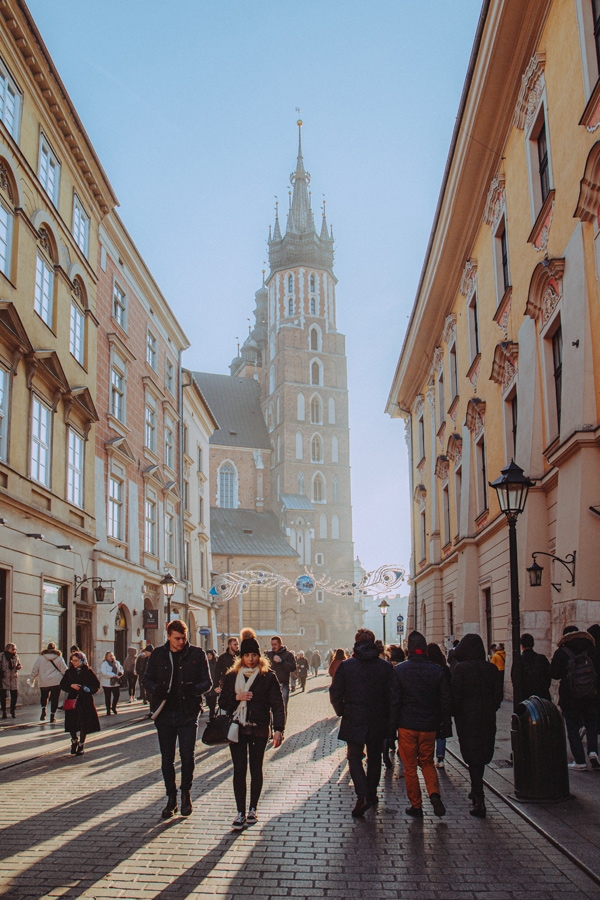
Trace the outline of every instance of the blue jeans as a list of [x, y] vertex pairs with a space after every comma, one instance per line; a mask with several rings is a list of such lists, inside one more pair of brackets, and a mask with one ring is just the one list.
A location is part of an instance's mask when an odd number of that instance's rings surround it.
[[436, 747], [435, 754], [437, 759], [445, 759], [446, 743], [446, 738], [436, 738]]
[[281, 691], [283, 700], [284, 708], [287, 715], [287, 708], [289, 700], [290, 689], [289, 684], [280, 684]]
[[592, 752], [598, 753], [597, 716], [596, 700], [578, 709], [563, 711], [563, 717], [565, 721], [570, 748], [575, 762], [581, 764], [586, 762], [582, 740], [578, 731], [583, 724], [586, 729], [586, 734], [588, 755]]
[[179, 742], [179, 753], [181, 761], [181, 791], [187, 791], [191, 789], [195, 764], [195, 745], [197, 733], [197, 720], [183, 717], [180, 713], [167, 710], [163, 710], [155, 722], [157, 730], [162, 762], [161, 768], [167, 794], [174, 795], [177, 791], [174, 765], [177, 741]]

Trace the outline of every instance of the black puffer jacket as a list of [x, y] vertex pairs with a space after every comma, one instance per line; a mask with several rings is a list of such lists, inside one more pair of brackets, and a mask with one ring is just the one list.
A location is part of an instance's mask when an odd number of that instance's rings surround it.
[[[549, 700], [551, 699], [549, 690], [551, 681], [550, 672], [550, 663], [546, 656], [538, 653], [531, 648], [527, 648], [522, 651], [521, 660], [522, 694], [525, 699], [531, 696], [537, 696]], [[511, 678], [513, 669], [511, 666]]]
[[229, 652], [229, 650], [225, 650], [218, 658], [215, 669], [214, 680], [215, 682], [214, 687], [221, 687], [227, 671], [232, 667], [236, 659], [236, 655]]
[[553, 656], [550, 666], [551, 679], [560, 680], [559, 689], [559, 705], [562, 711], [567, 711], [581, 709], [590, 702], [594, 705], [598, 700], [578, 700], [573, 698], [569, 686], [567, 676], [569, 657], [562, 647], [566, 645], [576, 655], [586, 651], [593, 663], [597, 673], [599, 665], [598, 653], [593, 636], [589, 632], [575, 631], [562, 636], [558, 643], [558, 647]]
[[402, 728], [425, 732], [435, 732], [441, 736], [451, 735], [451, 698], [448, 678], [443, 669], [425, 656], [411, 654], [407, 660], [395, 666], [393, 672], [391, 695], [390, 729]]
[[387, 738], [389, 727], [389, 711], [390, 695], [393, 667], [389, 662], [380, 658], [378, 650], [373, 642], [363, 642], [355, 645], [353, 656], [339, 664], [329, 690], [331, 702], [337, 715], [342, 717], [339, 739], [343, 741], [362, 744]]
[[[179, 678], [177, 696], [178, 711], [185, 717], [192, 719], [198, 716], [201, 706], [202, 695], [210, 690], [212, 686], [206, 655], [203, 649], [186, 643], [181, 651], [181, 663], [177, 668]], [[171, 651], [168, 642], [153, 651], [149, 659], [143, 681], [144, 688], [151, 694], [150, 708], [153, 712], [167, 696], [172, 673]]]
[[[296, 671], [296, 660], [293, 654], [283, 645], [277, 652], [271, 650], [266, 653], [267, 658], [271, 661], [271, 669], [275, 674], [280, 684], [285, 685], [289, 685], [290, 677], [290, 673]], [[275, 656], [279, 657], [281, 661], [279, 662], [274, 661]]]
[[[258, 675], [249, 689], [253, 695], [251, 700], [247, 702], [247, 722], [259, 726], [266, 726], [270, 724], [272, 713], [273, 731], [279, 731], [283, 733], [285, 724], [285, 713], [280, 684], [275, 674], [271, 670]], [[219, 697], [219, 707], [232, 715], [238, 705], [235, 688], [237, 673], [229, 672], [225, 677]]]
[[452, 709], [462, 755], [465, 762], [470, 765], [485, 765], [493, 759], [496, 729], [496, 712], [502, 701], [502, 681], [497, 667], [486, 660], [485, 649], [481, 637], [476, 634], [466, 634], [456, 649], [455, 658], [457, 662], [453, 671], [451, 685]]

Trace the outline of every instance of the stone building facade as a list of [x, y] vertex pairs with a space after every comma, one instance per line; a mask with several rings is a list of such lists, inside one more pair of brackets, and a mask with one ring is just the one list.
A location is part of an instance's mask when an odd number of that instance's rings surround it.
[[[584, 0], [507, 4], [493, 0], [484, 4], [421, 279], [388, 402], [388, 414], [405, 419], [410, 459], [413, 545], [410, 621], [439, 643], [469, 631], [479, 632], [487, 643], [509, 640], [510, 604], [507, 526], [490, 483], [512, 458], [536, 482], [517, 524], [522, 631], [533, 632], [538, 649], [549, 654], [567, 623], [584, 628], [600, 619], [600, 572], [598, 556], [600, 493], [600, 316], [599, 289], [600, 53], [597, 4]], [[536, 550], [564, 558], [576, 550], [577, 566], [573, 585], [563, 564], [541, 556], [545, 570], [542, 587], [531, 587], [525, 570]]]

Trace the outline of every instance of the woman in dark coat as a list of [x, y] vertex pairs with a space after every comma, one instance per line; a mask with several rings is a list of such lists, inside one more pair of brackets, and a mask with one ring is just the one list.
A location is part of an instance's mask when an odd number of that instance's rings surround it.
[[[100, 725], [94, 702], [93, 696], [100, 688], [100, 683], [96, 675], [88, 665], [86, 656], [82, 651], [76, 651], [71, 654], [69, 667], [61, 680], [61, 689], [68, 694], [65, 704], [65, 731], [71, 734], [71, 755], [82, 755], [84, 751], [84, 745], [87, 734], [100, 731]], [[74, 709], [69, 708], [69, 701], [77, 701]]]
[[482, 818], [486, 815], [483, 784], [484, 767], [493, 759], [496, 730], [496, 712], [502, 702], [502, 684], [497, 667], [487, 660], [482, 638], [476, 634], [468, 634], [463, 637], [455, 651], [456, 664], [452, 672], [451, 690], [453, 715], [458, 735], [461, 753], [468, 766], [471, 783], [471, 792], [469, 796], [473, 803], [471, 815]]
[[218, 656], [214, 649], [210, 649], [206, 651], [208, 664], [213, 687], [205, 696], [209, 710], [209, 720], [211, 720], [215, 717], [218, 695], [214, 689], [218, 684], [216, 676], [216, 671]]

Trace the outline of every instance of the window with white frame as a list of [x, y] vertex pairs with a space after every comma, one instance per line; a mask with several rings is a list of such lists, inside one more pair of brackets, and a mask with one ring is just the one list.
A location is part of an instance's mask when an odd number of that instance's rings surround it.
[[313, 295], [310, 299], [310, 314], [312, 315], [316, 315], [316, 300], [314, 296]]
[[111, 366], [110, 403], [110, 413], [121, 422], [125, 424], [126, 414], [126, 365], [118, 356], [114, 355]]
[[318, 435], [314, 435], [311, 442], [311, 462], [323, 462], [323, 446], [321, 437]]
[[11, 273], [12, 240], [14, 216], [6, 207], [4, 203], [0, 202], [0, 271], [10, 279]]
[[527, 137], [526, 146], [530, 178], [531, 194], [532, 217], [535, 222], [553, 186], [549, 137], [544, 94], [540, 103], [539, 109]]
[[297, 421], [305, 421], [305, 398], [303, 393], [299, 393], [297, 396]]
[[288, 315], [291, 316], [294, 314], [294, 301], [292, 297], [290, 297], [288, 301]]
[[18, 140], [20, 119], [21, 103], [21, 94], [16, 84], [4, 64], [0, 59], [0, 118], [11, 135], [16, 140]]
[[170, 563], [175, 563], [175, 515], [171, 510], [167, 510], [165, 517], [165, 560]]
[[83, 313], [77, 304], [73, 300], [71, 304], [70, 321], [70, 353], [83, 367], [84, 361], [84, 351], [85, 345], [84, 341], [85, 323], [85, 318]]
[[226, 462], [220, 466], [218, 488], [219, 486], [219, 508], [235, 508], [237, 497], [237, 473], [232, 463]]
[[425, 455], [425, 435], [424, 418], [422, 413], [418, 419], [418, 427], [417, 431], [418, 437], [418, 449], [417, 458], [419, 461], [423, 459]]
[[293, 292], [293, 276], [290, 274], [288, 277], [288, 292], [291, 293]]
[[311, 365], [311, 384], [316, 385], [322, 385], [322, 370], [321, 366], [318, 361], [314, 361]]
[[199, 524], [204, 524], [204, 500], [202, 496], [203, 495], [199, 495], [198, 514], [198, 520]]
[[311, 424], [322, 424], [322, 403], [320, 398], [316, 394], [311, 400], [311, 405], [310, 409], [311, 413]]
[[450, 510], [449, 487], [447, 483], [442, 490], [443, 521], [444, 530], [443, 537], [443, 546], [447, 545], [451, 540]]
[[437, 384], [437, 398], [438, 428], [439, 429], [445, 421], [445, 400], [444, 377], [443, 369], [439, 374]]
[[157, 503], [154, 496], [147, 494], [145, 498], [145, 543], [144, 548], [146, 553], [157, 556]]
[[206, 585], [206, 555], [204, 550], [200, 547], [199, 560], [200, 588], [204, 589]]
[[36, 274], [34, 304], [34, 310], [49, 327], [52, 327], [53, 309], [54, 277], [54, 270], [38, 251], [36, 258]]
[[301, 432], [296, 432], [296, 459], [301, 460], [303, 459], [303, 436]]
[[146, 352], [146, 362], [155, 370], [157, 369], [158, 351], [156, 336], [149, 330], [147, 331]]
[[166, 418], [164, 426], [164, 464], [172, 470], [175, 468], [175, 438], [174, 425], [170, 419]]
[[506, 222], [506, 216], [502, 215], [494, 235], [494, 255], [496, 274], [497, 296], [497, 302], [499, 303], [510, 285], [510, 276], [508, 250], [508, 240]]
[[145, 406], [145, 447], [156, 454], [156, 439], [157, 421], [156, 404], [153, 397], [147, 396]]
[[315, 564], [318, 565], [324, 565], [325, 559], [324, 554], [322, 553], [316, 553], [315, 556]]
[[31, 459], [31, 478], [46, 486], [50, 486], [51, 462], [51, 444], [52, 410], [36, 396], [32, 394]]
[[317, 328], [313, 327], [310, 331], [310, 349], [313, 351], [319, 351], [319, 334]]
[[328, 402], [328, 416], [329, 424], [336, 424], [336, 415], [335, 400], [333, 397], [329, 397]]
[[563, 349], [562, 328], [560, 323], [551, 337], [553, 370], [554, 392], [555, 407], [558, 430], [560, 433], [562, 400], [562, 371]]
[[305, 495], [305, 478], [302, 472], [298, 474], [298, 495]]
[[272, 365], [269, 371], [269, 392], [270, 394], [274, 393], [275, 389], [275, 369]]
[[453, 402], [458, 395], [458, 373], [457, 360], [456, 343], [454, 342], [449, 350], [450, 387], [451, 393], [450, 401]]
[[75, 194], [74, 198], [73, 215], [73, 235], [76, 242], [83, 254], [87, 257], [89, 244], [89, 233], [90, 219], [85, 211], [79, 198]]
[[279, 425], [281, 420], [281, 399], [278, 395], [276, 405], [276, 421], [277, 425]]
[[38, 173], [38, 177], [44, 189], [56, 207], [58, 204], [59, 189], [60, 177], [60, 163], [43, 134], [40, 140]]
[[197, 445], [197, 470], [200, 474], [203, 470], [203, 450], [201, 445]]
[[477, 292], [475, 291], [468, 305], [469, 344], [470, 358], [472, 363], [476, 357], [480, 352], [480, 341], [479, 330], [478, 311]]
[[[320, 589], [316, 591], [316, 602], [319, 603], [324, 603], [325, 601], [325, 594], [324, 590]], [[322, 556], [322, 554], [317, 554], [318, 556]]]
[[0, 367], [0, 460], [6, 461], [8, 457], [8, 434], [9, 412], [9, 388], [10, 382], [9, 373], [2, 367]]
[[327, 539], [328, 536], [327, 519], [326, 515], [323, 512], [319, 517], [319, 539]]
[[71, 503], [81, 508], [83, 507], [84, 465], [84, 439], [76, 432], [69, 427], [68, 432], [67, 477], [67, 500]]
[[339, 518], [337, 514], [333, 514], [331, 520], [331, 536], [333, 540], [339, 540], [340, 536], [340, 525]]
[[310, 280], [310, 292], [313, 293], [315, 292], [316, 283], [315, 280], [315, 275], [311, 273]]
[[481, 514], [488, 508], [488, 489], [487, 472], [486, 449], [485, 436], [483, 433], [475, 445], [477, 484], [477, 491], [478, 513]]
[[124, 536], [124, 504], [123, 500], [124, 490], [124, 484], [121, 479], [113, 475], [109, 476], [108, 497], [108, 536], [116, 540], [123, 540]]
[[427, 537], [426, 516], [426, 512], [423, 508], [420, 513], [420, 561], [425, 561], [427, 554]]
[[456, 517], [456, 535], [460, 535], [460, 528], [462, 493], [462, 467], [460, 466], [455, 469], [454, 482], [455, 505]]
[[190, 541], [185, 538], [183, 546], [183, 558], [182, 575], [183, 579], [189, 581], [190, 575], [190, 566], [189, 562], [190, 558]]
[[281, 437], [279, 434], [277, 437], [277, 445], [276, 443], [277, 451], [277, 462], [279, 463], [281, 460]]
[[332, 498], [334, 503], [339, 503], [340, 499], [340, 484], [338, 476], [334, 476], [332, 486]]
[[313, 502], [321, 503], [325, 501], [325, 495], [324, 482], [322, 477], [320, 474], [316, 474], [313, 480]]
[[112, 316], [119, 326], [125, 329], [126, 325], [126, 311], [127, 307], [126, 298], [126, 294], [116, 281], [113, 286]]
[[166, 357], [165, 366], [165, 385], [167, 390], [174, 396], [175, 390], [174, 363], [167, 357]]

